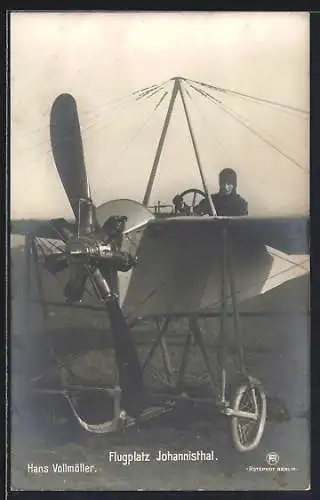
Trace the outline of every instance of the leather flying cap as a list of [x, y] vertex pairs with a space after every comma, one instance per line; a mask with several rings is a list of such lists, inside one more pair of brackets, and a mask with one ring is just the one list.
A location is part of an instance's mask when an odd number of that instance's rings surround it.
[[235, 187], [237, 186], [237, 175], [235, 171], [233, 169], [229, 168], [224, 168], [219, 174], [219, 180], [220, 184], [223, 182], [227, 182], [231, 184]]

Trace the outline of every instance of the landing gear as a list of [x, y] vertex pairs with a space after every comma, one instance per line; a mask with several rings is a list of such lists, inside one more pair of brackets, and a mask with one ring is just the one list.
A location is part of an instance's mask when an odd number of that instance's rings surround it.
[[[107, 433], [122, 429], [139, 422], [173, 410], [181, 402], [182, 407], [190, 402], [193, 406], [206, 405], [209, 409], [213, 408], [230, 419], [233, 446], [240, 452], [253, 451], [259, 444], [263, 435], [267, 414], [266, 395], [259, 381], [251, 377], [245, 369], [243, 346], [233, 269], [228, 221], [223, 219], [221, 223], [221, 284], [221, 302], [216, 313], [202, 313], [174, 315], [154, 318], [157, 326], [157, 334], [146, 358], [139, 344], [141, 354], [145, 360], [140, 364], [142, 382], [149, 381], [148, 387], [141, 383], [146, 390], [145, 398], [139, 404], [139, 411], [135, 414], [125, 407], [124, 402], [130, 400], [131, 395], [135, 401], [139, 399], [141, 391], [137, 391], [139, 384], [130, 377], [131, 384], [129, 394], [125, 395], [123, 388], [127, 383], [120, 380], [116, 369], [112, 376], [111, 361], [105, 353], [108, 369], [108, 382], [94, 383], [79, 382], [81, 378], [72, 367], [72, 360], [77, 354], [63, 361], [59, 360], [52, 349], [52, 356], [56, 361], [56, 367], [60, 377], [60, 386], [57, 390], [50, 387], [36, 387], [37, 392], [62, 395], [67, 401], [77, 421], [82, 428], [92, 433]], [[46, 308], [39, 255], [41, 245], [36, 246], [34, 238], [29, 238], [27, 242], [28, 248], [26, 252], [28, 267], [33, 260], [44, 321], [48, 321], [49, 314]], [[111, 307], [108, 297], [97, 293], [100, 300], [99, 312], [107, 307], [110, 323], [115, 322], [118, 333], [112, 344], [122, 339], [120, 334], [128, 327], [117, 302], [115, 311]], [[89, 423], [90, 417], [82, 412], [81, 400], [89, 393], [101, 393], [95, 398], [106, 411], [99, 423]], [[199, 320], [212, 317], [220, 317], [220, 328], [209, 348], [204, 332], [209, 328], [202, 329]], [[188, 321], [187, 336], [180, 335], [182, 328], [180, 324], [174, 343], [174, 352], [170, 353], [169, 345], [166, 338], [173, 320], [178, 318]], [[226, 322], [230, 312], [232, 317], [235, 343], [238, 363], [230, 362], [230, 340]], [[205, 369], [205, 378], [195, 373], [200, 365]], [[236, 383], [232, 383], [232, 391], [228, 390], [232, 374], [237, 375]], [[190, 361], [196, 350], [201, 363]], [[27, 280], [27, 292], [30, 293], [30, 280]], [[146, 369], [151, 370], [152, 377], [147, 376]], [[101, 292], [108, 292], [107, 287], [101, 287]], [[118, 349], [118, 353], [123, 351], [123, 343]], [[148, 330], [148, 344], [152, 333]], [[114, 368], [121, 365], [118, 360]], [[81, 308], [87, 308], [86, 304], [82, 304]], [[41, 376], [42, 381], [47, 377]]]
[[[222, 224], [222, 259], [221, 290], [221, 311], [220, 348], [219, 357], [222, 374], [221, 397], [221, 404], [224, 405], [223, 413], [231, 417], [231, 426], [233, 443], [236, 449], [241, 452], [251, 451], [256, 448], [259, 444], [263, 434], [265, 426], [267, 414], [267, 409], [266, 396], [261, 384], [258, 380], [247, 374], [244, 361], [243, 342], [241, 333], [240, 320], [238, 308], [230, 241], [230, 235], [228, 229], [228, 222]], [[225, 327], [228, 307], [228, 295], [231, 299], [233, 323], [235, 339], [237, 344], [238, 356], [238, 372], [240, 375], [240, 382], [233, 384], [234, 392], [230, 396], [230, 404], [226, 400], [226, 364], [228, 347], [227, 338]]]
[[250, 377], [248, 381], [238, 386], [232, 403], [231, 418], [231, 426], [233, 442], [236, 449], [241, 452], [253, 451], [259, 444], [263, 434], [266, 422], [267, 410], [266, 395], [259, 381]]

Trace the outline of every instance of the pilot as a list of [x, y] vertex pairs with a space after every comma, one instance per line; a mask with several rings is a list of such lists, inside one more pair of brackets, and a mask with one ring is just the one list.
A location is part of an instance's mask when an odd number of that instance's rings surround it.
[[[211, 195], [213, 204], [218, 216], [243, 216], [248, 215], [248, 202], [237, 193], [237, 174], [232, 168], [224, 168], [219, 175], [219, 184], [220, 188], [218, 193]], [[211, 215], [208, 199], [203, 199], [194, 209], [194, 213], [197, 215]]]

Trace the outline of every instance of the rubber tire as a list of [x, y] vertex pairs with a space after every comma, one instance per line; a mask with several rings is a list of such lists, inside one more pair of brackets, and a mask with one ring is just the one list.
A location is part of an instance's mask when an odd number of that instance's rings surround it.
[[242, 452], [247, 452], [252, 451], [257, 448], [262, 438], [265, 427], [267, 416], [267, 398], [261, 383], [257, 380], [251, 377], [250, 379], [238, 385], [232, 400], [232, 409], [239, 409], [239, 406], [244, 393], [248, 388], [253, 386], [258, 392], [258, 396], [262, 404], [260, 419], [257, 431], [254, 438], [249, 445], [243, 445], [240, 440], [237, 426], [239, 417], [231, 416], [231, 427], [233, 444], [237, 451]]

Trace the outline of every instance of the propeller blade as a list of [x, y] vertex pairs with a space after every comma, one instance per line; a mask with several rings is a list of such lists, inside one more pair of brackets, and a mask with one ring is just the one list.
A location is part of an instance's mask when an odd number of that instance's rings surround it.
[[50, 122], [50, 133], [53, 157], [61, 180], [79, 226], [79, 232], [84, 233], [90, 231], [90, 224], [92, 217], [90, 190], [85, 166], [80, 126], [76, 102], [73, 96], [69, 94], [61, 94], [55, 100], [51, 109]]
[[106, 263], [102, 261], [100, 262], [99, 263], [99, 268], [104, 278], [110, 286], [111, 289], [118, 295], [119, 295], [119, 279], [118, 272], [114, 269], [110, 268], [110, 265], [106, 264]]
[[64, 289], [64, 294], [67, 299], [71, 302], [75, 302], [80, 301], [83, 297], [85, 291], [85, 287], [88, 276], [88, 272], [86, 268], [81, 264], [77, 265], [73, 265], [71, 268], [71, 276]]
[[[122, 390], [123, 396], [122, 404], [124, 409], [134, 418], [140, 414], [144, 406], [144, 387], [142, 370], [138, 356], [129, 330], [118, 302], [114, 297], [106, 301], [106, 306], [110, 321], [111, 330], [113, 338], [116, 361], [118, 369], [120, 386]], [[95, 286], [101, 298], [105, 299], [110, 295], [110, 290], [107, 282], [99, 269], [95, 269], [92, 275]]]
[[45, 263], [44, 263], [46, 270], [50, 273], [54, 275], [68, 268], [68, 263], [64, 253], [61, 253], [57, 254], [47, 255], [45, 258]]
[[118, 302], [117, 300], [111, 300], [106, 303], [109, 316], [115, 349], [118, 370], [119, 374], [120, 386], [123, 392], [123, 407], [128, 413], [134, 417], [138, 416], [141, 412], [144, 406], [144, 387], [142, 371], [139, 359], [129, 330]]

